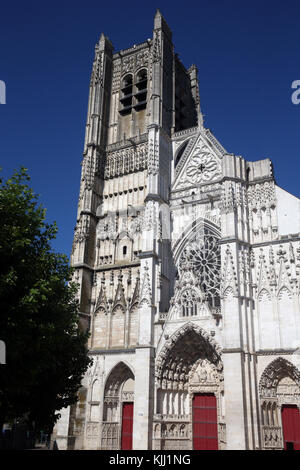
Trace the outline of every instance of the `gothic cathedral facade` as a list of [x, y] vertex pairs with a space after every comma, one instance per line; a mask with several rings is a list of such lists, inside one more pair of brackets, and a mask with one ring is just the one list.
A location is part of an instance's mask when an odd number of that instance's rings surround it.
[[78, 284], [82, 327], [90, 331], [88, 349], [93, 361], [83, 380], [77, 405], [61, 411], [61, 418], [55, 427], [55, 439], [60, 449], [146, 449], [159, 450], [224, 449], [300, 449], [300, 200], [276, 185], [270, 159], [248, 163], [243, 157], [228, 153], [204, 124], [200, 106], [197, 67], [185, 68], [174, 51], [171, 31], [158, 10], [154, 19], [153, 38], [114, 54], [111, 42], [102, 34], [96, 47], [91, 79], [77, 219], [71, 261]]

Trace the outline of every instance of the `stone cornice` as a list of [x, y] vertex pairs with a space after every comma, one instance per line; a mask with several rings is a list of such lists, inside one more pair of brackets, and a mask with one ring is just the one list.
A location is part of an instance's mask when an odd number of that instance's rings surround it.
[[94, 271], [99, 272], [111, 270], [128, 268], [141, 266], [139, 261], [134, 261], [130, 262], [126, 261], [124, 264], [120, 263], [115, 264], [111, 265], [100, 265], [94, 268]]
[[93, 217], [94, 219], [98, 219], [98, 215], [97, 217], [96, 214], [93, 212], [89, 210], [84, 209], [80, 211], [80, 216], [83, 215], [87, 215]]
[[258, 243], [254, 243], [251, 245], [254, 249], [255, 248], [266, 246], [276, 245], [280, 244], [289, 243], [293, 241], [296, 242], [296, 241], [300, 241], [300, 234], [294, 234], [296, 235], [292, 235], [282, 236], [285, 238], [278, 239], [276, 240], [266, 241]]
[[246, 182], [250, 186], [263, 183], [266, 182], [274, 182], [276, 185], [275, 180], [275, 178], [273, 176], [269, 176], [269, 177], [258, 178], [254, 180]]
[[113, 60], [119, 59], [129, 54], [139, 51], [143, 49], [150, 48], [152, 43], [152, 40], [150, 39], [142, 43], [135, 45], [130, 48], [121, 50], [113, 54]]
[[256, 351], [256, 355], [261, 356], [280, 355], [293, 355], [298, 348], [294, 349], [283, 349], [265, 350], [260, 350]]
[[199, 131], [199, 127], [197, 126], [194, 127], [186, 129], [176, 132], [172, 135], [172, 141], [180, 140], [183, 138], [191, 136], [195, 134]]
[[143, 133], [138, 136], [132, 137], [118, 142], [112, 143], [106, 146], [106, 152], [108, 153], [113, 152], [117, 150], [122, 150], [122, 149], [130, 147], [139, 145], [141, 143], [147, 142], [148, 138], [148, 133]]
[[137, 348], [130, 348], [124, 349], [91, 349], [88, 351], [88, 355], [102, 355], [121, 354], [131, 354], [135, 353], [135, 349]]
[[245, 351], [241, 348], [226, 348], [222, 349], [222, 354], [236, 353], [240, 353], [245, 354]]
[[145, 202], [152, 200], [152, 201], [156, 201], [160, 203], [168, 204], [169, 203], [158, 194], [148, 193], [145, 198]]
[[158, 259], [158, 254], [156, 252], [152, 251], [147, 251], [145, 252], [139, 253], [137, 256], [141, 259], [150, 258], [154, 257], [154, 258]]
[[297, 349], [280, 349], [268, 350], [246, 351], [242, 348], [225, 348], [222, 350], [222, 354], [233, 353], [242, 353], [246, 355], [248, 354], [254, 356], [263, 356], [282, 355], [293, 355]]
[[249, 247], [252, 246], [251, 243], [243, 240], [241, 240], [235, 237], [229, 237], [227, 238], [222, 238], [219, 240], [219, 244], [224, 244], [237, 243], [241, 245]]
[[76, 264], [72, 264], [71, 267], [75, 269], [87, 269], [91, 271], [93, 271], [93, 268], [85, 263], [74, 263]]
[[[187, 191], [195, 188], [199, 188], [203, 189], [204, 188], [209, 188], [205, 191], [209, 192], [210, 191], [215, 191], [216, 189], [221, 192], [221, 187], [219, 187], [219, 183], [220, 184], [222, 180], [220, 178], [213, 181], [211, 181], [207, 183], [192, 184], [189, 186], [184, 187], [186, 188], [175, 189], [171, 189], [170, 194], [171, 197], [176, 195], [176, 193], [182, 193], [183, 191]], [[213, 188], [209, 189], [210, 185]], [[206, 193], [203, 191], [204, 196]]]

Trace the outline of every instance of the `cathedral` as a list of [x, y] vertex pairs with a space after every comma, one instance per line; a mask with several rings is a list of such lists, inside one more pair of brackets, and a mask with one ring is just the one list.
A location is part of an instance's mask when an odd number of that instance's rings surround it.
[[93, 363], [84, 376], [77, 404], [62, 410], [53, 435], [59, 449], [132, 450], [267, 450], [300, 449], [300, 200], [277, 185], [270, 159], [248, 162], [241, 156], [230, 154], [204, 124], [201, 110], [196, 65], [186, 69], [174, 51], [172, 32], [158, 10], [154, 18], [153, 36], [142, 43], [114, 53], [110, 40], [102, 34], [96, 46], [91, 76], [77, 218], [71, 260], [79, 290], [81, 326], [90, 332], [88, 348]]

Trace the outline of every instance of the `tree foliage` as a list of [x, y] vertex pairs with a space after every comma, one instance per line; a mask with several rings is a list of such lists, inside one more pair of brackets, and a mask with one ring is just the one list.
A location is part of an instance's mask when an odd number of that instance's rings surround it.
[[69, 266], [67, 256], [52, 252], [51, 242], [56, 236], [57, 228], [55, 224], [47, 224], [45, 220], [45, 212], [29, 185], [29, 177], [26, 169], [22, 168], [5, 182], [0, 181], [0, 337], [6, 344], [6, 365], [0, 365], [0, 424], [26, 416], [29, 423], [35, 423], [35, 429], [51, 429], [57, 418], [57, 411], [75, 402], [82, 378], [90, 362], [86, 350], [87, 334], [80, 329], [78, 304], [76, 298], [76, 284], [71, 281], [73, 271]]

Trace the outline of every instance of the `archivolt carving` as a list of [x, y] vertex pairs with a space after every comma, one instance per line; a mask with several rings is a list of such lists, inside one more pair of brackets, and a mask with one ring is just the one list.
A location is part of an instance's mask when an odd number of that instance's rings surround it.
[[194, 364], [200, 359], [208, 359], [218, 370], [222, 369], [220, 357], [220, 348], [217, 344], [202, 328], [191, 323], [188, 323], [181, 328], [167, 341], [159, 355], [156, 362], [156, 379], [159, 386], [170, 389], [179, 390], [188, 389], [189, 374]]
[[260, 382], [259, 389], [261, 402], [262, 422], [262, 440], [265, 449], [283, 449], [281, 420], [279, 418], [282, 405], [289, 404], [296, 404], [300, 408], [300, 372], [292, 363], [280, 357], [269, 364], [263, 373]]
[[265, 370], [262, 375], [260, 381], [259, 389], [261, 397], [276, 397], [277, 388], [279, 383], [283, 378], [288, 377], [300, 388], [300, 371], [291, 363], [285, 359], [279, 357], [269, 364], [269, 365]]

